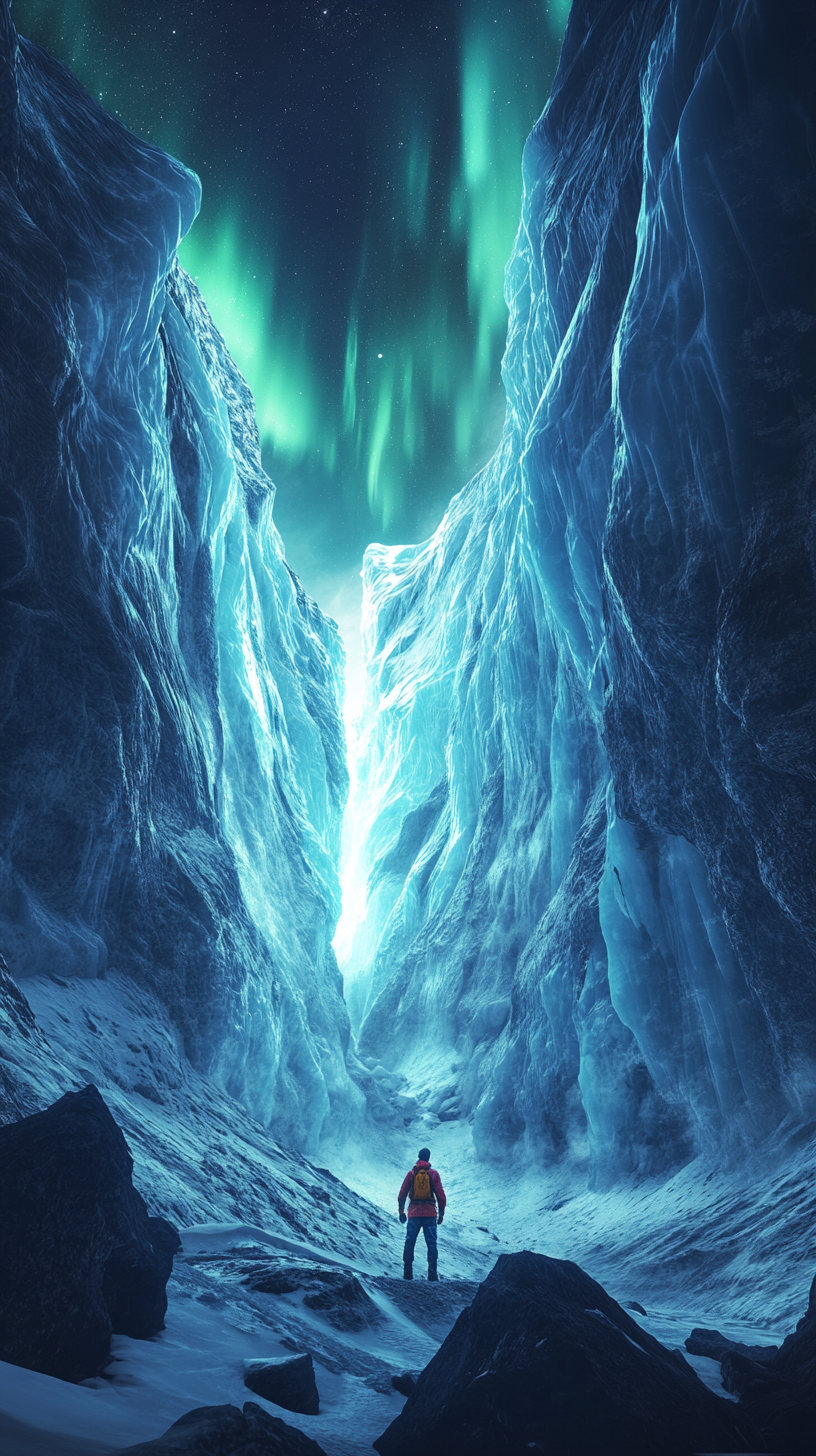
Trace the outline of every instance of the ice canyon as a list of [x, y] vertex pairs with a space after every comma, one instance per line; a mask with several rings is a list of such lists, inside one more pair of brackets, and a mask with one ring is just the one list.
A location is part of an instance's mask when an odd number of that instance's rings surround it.
[[368, 696], [359, 787], [358, 927], [351, 954], [348, 1002], [361, 1048], [400, 1067], [441, 1117], [472, 1117], [476, 1149], [523, 1142], [532, 1157], [588, 1156], [598, 1177], [669, 1169], [704, 1145], [747, 1146], [787, 1119], [802, 1120], [813, 1091], [813, 490], [814, 306], [808, 258], [814, 213], [813, 164], [805, 115], [812, 115], [812, 20], [801, 7], [651, 3], [577, 7], [547, 109], [526, 144], [522, 217], [508, 272], [507, 423], [494, 460], [453, 502], [436, 536], [416, 548], [370, 548], [365, 560]]
[[[364, 1257], [355, 1231], [331, 1224], [321, 1168], [354, 1138], [403, 1139], [414, 1125], [461, 1130], [471, 1159], [598, 1191], [669, 1179], [698, 1159], [735, 1168], [774, 1142], [778, 1182], [814, 1119], [814, 466], [816, 462], [816, 93], [816, 16], [810, 7], [739, 0], [575, 0], [552, 93], [524, 149], [522, 218], [507, 272], [506, 420], [492, 460], [452, 501], [435, 535], [419, 545], [370, 547], [363, 562], [366, 681], [351, 795], [342, 716], [343, 642], [290, 568], [274, 520], [274, 487], [262, 468], [252, 397], [176, 252], [200, 205], [200, 182], [182, 164], [126, 131], [59, 63], [16, 34], [8, 0], [0, 9], [2, 727], [0, 731], [0, 950], [3, 954], [0, 1113], [10, 1122], [91, 1081], [108, 1089], [153, 1188], [153, 1212], [200, 1224], [213, 1209], [258, 1225], [284, 1215], [251, 1181], [261, 1166], [298, 1186], [313, 1244]], [[354, 1192], [369, 1250], [386, 1225]]]

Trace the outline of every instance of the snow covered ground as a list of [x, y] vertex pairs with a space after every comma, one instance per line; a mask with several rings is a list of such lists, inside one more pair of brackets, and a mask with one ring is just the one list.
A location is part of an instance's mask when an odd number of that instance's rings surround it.
[[[390, 1376], [408, 1368], [419, 1370], [433, 1354], [438, 1342], [409, 1319], [371, 1281], [365, 1281], [381, 1323], [350, 1338], [310, 1311], [297, 1296], [256, 1295], [242, 1287], [221, 1262], [199, 1266], [181, 1255], [170, 1288], [167, 1330], [150, 1341], [138, 1341], [119, 1336], [113, 1340], [114, 1362], [105, 1376], [78, 1387], [8, 1365], [0, 1365], [0, 1431], [6, 1456], [36, 1452], [56, 1456], [64, 1450], [109, 1451], [157, 1436], [186, 1411], [197, 1406], [253, 1400], [316, 1438], [332, 1456], [363, 1452], [399, 1411], [405, 1399], [390, 1387]], [[321, 1406], [319, 1416], [298, 1416], [267, 1403], [243, 1386], [245, 1363], [260, 1358], [286, 1358], [294, 1348], [313, 1352]], [[259, 1246], [248, 1229], [215, 1229], [208, 1245], [227, 1256], [227, 1249], [239, 1250], [257, 1267]], [[416, 1283], [417, 1305], [429, 1288]], [[193, 1246], [204, 1250], [209, 1240], [198, 1237]], [[297, 1264], [302, 1268], [311, 1251], [304, 1249]], [[22, 1433], [9, 1424], [9, 1419], [30, 1429]], [[66, 1437], [79, 1444], [67, 1449], [61, 1444]], [[268, 1265], [284, 1267], [274, 1256]]]
[[[104, 1376], [79, 1387], [9, 1365], [0, 1366], [0, 1436], [5, 1456], [72, 1456], [113, 1451], [159, 1434], [184, 1412], [198, 1405], [257, 1400], [316, 1438], [330, 1456], [367, 1452], [404, 1401], [389, 1385], [392, 1373], [423, 1368], [498, 1254], [525, 1248], [576, 1261], [624, 1305], [637, 1300], [647, 1311], [642, 1324], [669, 1347], [680, 1346], [694, 1325], [713, 1327], [751, 1343], [776, 1343], [802, 1314], [813, 1266], [810, 1149], [784, 1143], [732, 1169], [693, 1162], [670, 1179], [589, 1191], [579, 1166], [535, 1172], [501, 1159], [476, 1161], [468, 1123], [400, 1115], [396, 1100], [389, 1116], [352, 1143], [327, 1149], [325, 1169], [280, 1146], [222, 1090], [189, 1066], [170, 1021], [150, 993], [113, 973], [103, 980], [29, 980], [24, 984], [41, 1032], [35, 1045], [9, 1040], [4, 1052], [40, 1104], [94, 1080], [123, 1129], [135, 1158], [134, 1180], [153, 1210], [165, 1213], [182, 1227], [183, 1249], [168, 1289], [167, 1329], [149, 1342], [114, 1337], [114, 1362]], [[440, 1286], [399, 1281], [402, 1232], [395, 1216], [398, 1185], [422, 1142], [428, 1142], [451, 1201], [440, 1237]], [[259, 1400], [242, 1383], [247, 1360], [311, 1351], [322, 1405], [319, 1416], [296, 1416]], [[311, 1309], [303, 1300], [332, 1269], [358, 1278], [363, 1315], [356, 1328], [337, 1327], [337, 1312]], [[294, 1271], [304, 1283], [287, 1294], [260, 1293], [241, 1282], [255, 1271]], [[701, 1378], [720, 1391], [719, 1366], [701, 1357], [689, 1357]]]
[[[360, 1281], [373, 1303], [372, 1323], [363, 1329], [345, 1333], [303, 1304], [303, 1291], [283, 1297], [256, 1293], [240, 1283], [248, 1268], [291, 1269], [292, 1255], [284, 1259], [248, 1227], [197, 1228], [184, 1235], [184, 1250], [172, 1279], [166, 1331], [147, 1342], [114, 1337], [114, 1360], [105, 1376], [76, 1386], [8, 1365], [0, 1365], [0, 1431], [6, 1456], [56, 1456], [109, 1451], [158, 1435], [184, 1412], [198, 1405], [256, 1401], [317, 1439], [330, 1456], [353, 1456], [371, 1450], [371, 1442], [400, 1411], [404, 1399], [389, 1387], [391, 1373], [421, 1369], [432, 1356], [444, 1331], [471, 1295], [474, 1287], [456, 1282], [438, 1288], [418, 1279], [411, 1287], [365, 1274]], [[316, 1417], [287, 1413], [251, 1394], [242, 1383], [246, 1363], [254, 1359], [284, 1357], [293, 1351], [312, 1351], [322, 1409]], [[688, 1313], [652, 1308], [641, 1323], [671, 1348], [680, 1344], [694, 1323], [709, 1323], [725, 1311], [695, 1309]], [[725, 1321], [730, 1334], [767, 1343], [772, 1332], [756, 1323]], [[718, 1363], [699, 1357], [688, 1357], [699, 1376], [721, 1395]], [[310, 1250], [304, 1248], [296, 1266], [308, 1270]], [[450, 1301], [439, 1319], [439, 1297]]]

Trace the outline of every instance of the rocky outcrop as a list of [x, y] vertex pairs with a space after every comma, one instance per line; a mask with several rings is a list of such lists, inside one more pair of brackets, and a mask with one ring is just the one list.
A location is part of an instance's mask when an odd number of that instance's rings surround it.
[[392, 1376], [391, 1381], [392, 1387], [399, 1393], [407, 1397], [411, 1395], [416, 1388], [417, 1379], [414, 1373], [405, 1371], [397, 1375]]
[[287, 1410], [303, 1414], [319, 1414], [319, 1396], [312, 1357], [307, 1353], [300, 1356], [274, 1361], [253, 1361], [247, 1368], [244, 1375], [244, 1384], [257, 1395]]
[[112, 1332], [146, 1339], [164, 1328], [167, 1282], [180, 1241], [176, 1230], [163, 1218], [150, 1216], [132, 1181], [132, 1160], [123, 1136], [96, 1088], [90, 1085], [81, 1092], [67, 1094], [49, 1108], [0, 1129], [0, 1359], [74, 1382], [96, 1375], [108, 1359]]
[[285, 1295], [305, 1288], [303, 1303], [337, 1328], [346, 1331], [358, 1331], [380, 1322], [381, 1317], [379, 1309], [356, 1276], [348, 1272], [325, 1269], [285, 1266], [253, 1273], [244, 1280], [256, 1293]]
[[120, 1456], [325, 1456], [323, 1448], [316, 1442], [281, 1420], [268, 1414], [255, 1404], [247, 1401], [242, 1411], [231, 1405], [197, 1408], [185, 1414], [158, 1439], [128, 1448]]
[[577, 1265], [528, 1252], [502, 1256], [421, 1376], [401, 1413], [374, 1445], [381, 1456], [406, 1456], [420, 1449], [429, 1456], [444, 1456], [467, 1451], [470, 1456], [537, 1451], [569, 1452], [571, 1456], [689, 1456], [698, 1451], [756, 1452], [763, 1446], [752, 1419], [708, 1390], [679, 1354], [670, 1352], [646, 1332]]
[[816, 1441], [816, 1278], [811, 1285], [807, 1312], [771, 1360], [760, 1362], [738, 1347], [725, 1351], [722, 1360], [722, 1376], [725, 1389], [739, 1396], [740, 1405], [762, 1430], [768, 1444], [768, 1449], [786, 1456], [809, 1456]]
[[763, 1346], [749, 1345], [731, 1340], [718, 1331], [695, 1327], [683, 1343], [690, 1354], [699, 1355], [722, 1362], [726, 1354], [734, 1353], [750, 1359], [759, 1364], [768, 1364], [778, 1352], [778, 1345]]

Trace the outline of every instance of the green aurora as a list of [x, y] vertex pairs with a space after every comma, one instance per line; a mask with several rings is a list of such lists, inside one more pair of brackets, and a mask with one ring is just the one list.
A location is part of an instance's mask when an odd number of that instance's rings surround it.
[[370, 6], [266, 5], [248, 33], [248, 8], [148, 0], [123, 12], [102, 0], [15, 0], [17, 29], [55, 53], [103, 103], [135, 131], [177, 155], [203, 177], [203, 209], [180, 251], [255, 396], [266, 467], [278, 487], [276, 515], [295, 567], [303, 572], [358, 562], [367, 541], [419, 539], [436, 524], [449, 498], [490, 455], [498, 439], [504, 407], [499, 367], [508, 323], [502, 283], [520, 212], [522, 143], [546, 101], [570, 0], [418, 4], [410, 16]]

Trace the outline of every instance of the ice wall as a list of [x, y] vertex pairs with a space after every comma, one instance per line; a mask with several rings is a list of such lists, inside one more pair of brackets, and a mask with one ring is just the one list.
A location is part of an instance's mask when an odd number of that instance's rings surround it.
[[478, 1150], [531, 1143], [544, 1156], [590, 1157], [596, 1178], [670, 1168], [702, 1147], [743, 1148], [786, 1120], [812, 1115], [813, 986], [813, 485], [816, 382], [815, 10], [732, 0], [576, 0], [551, 98], [525, 149], [522, 219], [508, 271], [507, 424], [496, 456], [452, 503], [434, 538], [415, 548], [370, 547], [364, 568], [368, 700], [362, 724], [358, 853], [348, 872], [356, 929], [344, 969], [361, 1050], [406, 1075], [411, 1089], [444, 1120], [470, 1116]]
[[272, 518], [273, 489], [261, 467], [252, 400], [193, 283], [174, 262], [176, 246], [198, 211], [199, 181], [176, 161], [134, 137], [90, 98], [62, 66], [15, 34], [6, 0], [0, 7], [0, 165], [2, 276], [0, 339], [0, 466], [2, 470], [2, 799], [0, 803], [0, 940], [13, 974], [99, 977], [110, 967], [149, 985], [171, 1011], [190, 1057], [288, 1142], [308, 1148], [358, 1101], [344, 1071], [348, 1024], [331, 938], [339, 906], [336, 864], [347, 777], [337, 695], [343, 652], [337, 634], [288, 569]]

